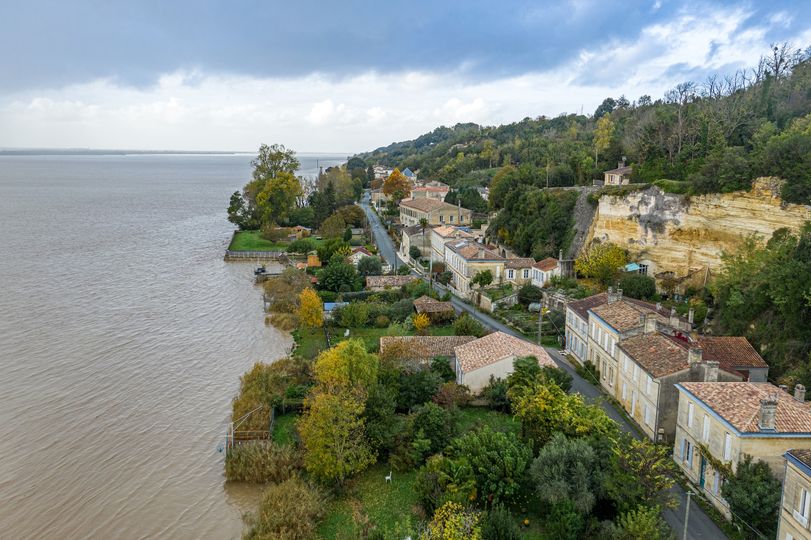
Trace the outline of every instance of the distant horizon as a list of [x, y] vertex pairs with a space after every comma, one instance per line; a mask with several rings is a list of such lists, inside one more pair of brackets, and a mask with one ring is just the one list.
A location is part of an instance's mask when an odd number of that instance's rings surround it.
[[[0, 156], [9, 156], [26, 155], [30, 156], [43, 155], [142, 155], [156, 154], [199, 155], [256, 155], [258, 150], [192, 150], [114, 148], [54, 147], [0, 147]], [[356, 152], [314, 151], [295, 151], [296, 155], [320, 155], [350, 157], [358, 153]]]

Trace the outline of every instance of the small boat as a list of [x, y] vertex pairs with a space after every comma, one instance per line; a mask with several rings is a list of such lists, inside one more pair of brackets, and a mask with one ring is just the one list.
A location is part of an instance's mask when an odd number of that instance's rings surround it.
[[256, 276], [265, 275], [267, 271], [265, 264], [254, 270], [254, 273]]

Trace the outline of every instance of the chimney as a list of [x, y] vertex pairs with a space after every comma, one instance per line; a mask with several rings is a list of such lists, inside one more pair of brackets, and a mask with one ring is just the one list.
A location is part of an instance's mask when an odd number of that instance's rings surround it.
[[563, 249], [559, 250], [559, 256], [558, 260], [561, 261], [563, 260]]
[[703, 363], [704, 371], [703, 378], [703, 382], [717, 382], [718, 378], [719, 362], [715, 361], [707, 361]]
[[801, 402], [805, 402], [805, 396], [806, 390], [804, 385], [797, 383], [794, 388], [794, 397], [797, 401]]
[[618, 162], [618, 168], [622, 168], [625, 167], [625, 156], [623, 156], [621, 161]]
[[608, 303], [610, 304], [615, 302], [621, 298], [621, 291], [619, 297], [616, 291], [615, 293], [614, 287], [610, 287], [608, 288], [607, 297]]
[[694, 321], [694, 308], [690, 308], [688, 312], [688, 322], [692, 325]]
[[788, 386], [784, 384], [780, 384], [782, 385], [779, 385], [780, 390], [781, 390], [784, 392], [788, 393]]
[[655, 333], [657, 330], [657, 322], [656, 315], [653, 313], [649, 312], [644, 315], [644, 333], [647, 334]]
[[656, 310], [659, 311], [662, 309], [662, 305], [661, 302], [657, 302], [656, 305]]
[[776, 395], [770, 395], [770, 396], [760, 401], [760, 409], [759, 428], [762, 430], [775, 430], [776, 411], [778, 402]]
[[679, 318], [676, 312], [676, 308], [671, 308], [671, 310], [669, 320], [669, 325], [674, 328], [680, 328], [679, 324], [680, 324]]
[[703, 350], [699, 347], [693, 347], [688, 350], [688, 363], [691, 365], [696, 364], [702, 362], [703, 354]]

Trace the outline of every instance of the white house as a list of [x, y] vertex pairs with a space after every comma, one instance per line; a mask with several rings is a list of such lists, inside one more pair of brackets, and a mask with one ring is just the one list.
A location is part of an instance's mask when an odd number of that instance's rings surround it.
[[558, 259], [552, 257], [548, 257], [533, 264], [532, 269], [532, 275], [531, 284], [537, 287], [544, 287], [551, 277], [560, 275], [560, 267]]

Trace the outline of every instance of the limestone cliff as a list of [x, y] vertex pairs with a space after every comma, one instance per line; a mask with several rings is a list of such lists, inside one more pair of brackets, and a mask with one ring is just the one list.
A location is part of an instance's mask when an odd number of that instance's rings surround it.
[[796, 231], [807, 221], [811, 221], [811, 206], [786, 203], [779, 197], [781, 180], [773, 178], [760, 178], [755, 181], [750, 191], [694, 196], [675, 195], [662, 192], [657, 186], [623, 196], [601, 196], [587, 239], [587, 245], [594, 239], [615, 243], [627, 249], [637, 261], [649, 265], [648, 273], [672, 272], [677, 276], [699, 273], [706, 275], [706, 270], [713, 272], [721, 267], [721, 252], [733, 250], [745, 237], [754, 233], [768, 239], [776, 229], [786, 227]]

